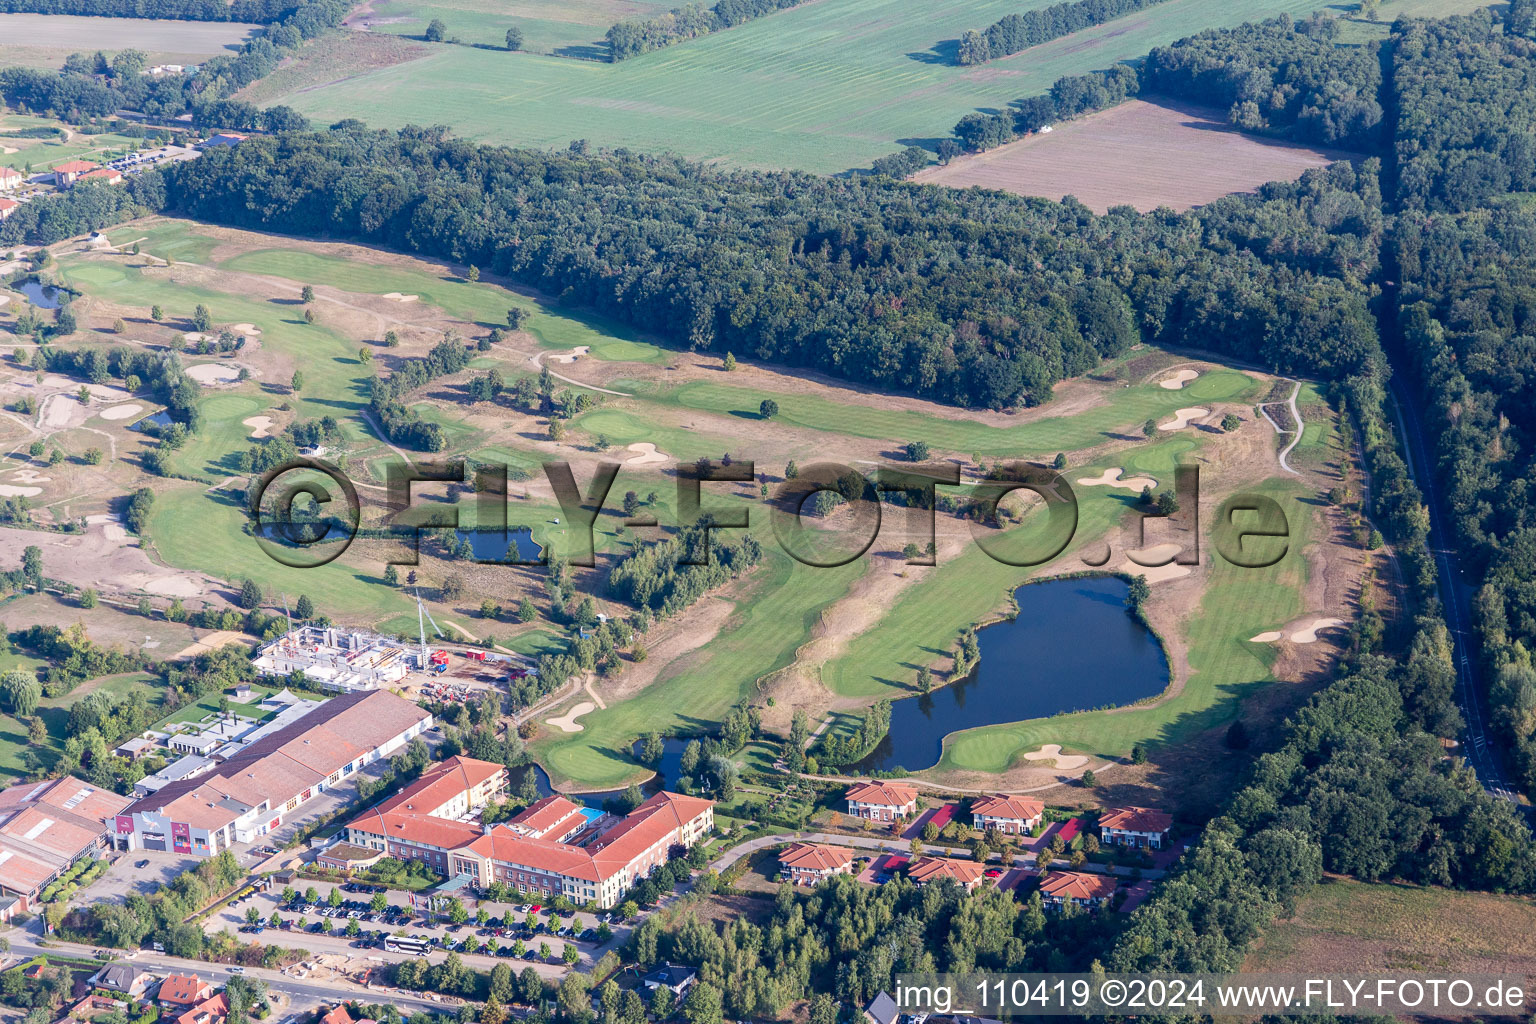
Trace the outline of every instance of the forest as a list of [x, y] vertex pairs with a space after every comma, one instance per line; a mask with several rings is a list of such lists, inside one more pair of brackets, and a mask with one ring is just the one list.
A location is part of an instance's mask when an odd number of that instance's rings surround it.
[[1028, 10], [1001, 18], [984, 31], [970, 30], [963, 34], [957, 52], [957, 64], [969, 66], [1017, 53], [1029, 48], [1155, 5], [1164, 0], [1067, 0], [1047, 7]]
[[304, 4], [290, 0], [0, 0], [0, 13], [33, 13], [59, 15], [203, 21], [225, 21], [269, 24], [289, 15]]
[[[1046, 402], [1055, 381], [1086, 372], [1136, 341], [1204, 348], [1280, 370], [1344, 377], [1371, 358], [1373, 319], [1355, 282], [1374, 267], [1380, 212], [1374, 177], [1342, 164], [1265, 188], [1257, 200], [1226, 199], [1179, 218], [1143, 217], [1126, 208], [1098, 218], [1083, 208], [987, 192], [907, 185], [884, 178], [830, 179], [803, 174], [735, 171], [627, 151], [550, 153], [479, 146], [416, 127], [390, 133], [346, 126], [324, 134], [288, 133], [255, 139], [164, 170], [167, 212], [259, 230], [347, 238], [476, 265], [559, 297], [562, 304], [598, 311], [682, 347], [734, 352], [970, 407], [1007, 408]], [[1134, 330], [1103, 330], [1128, 319]]]
[[736, 26], [746, 21], [799, 5], [804, 0], [720, 0], [710, 7], [700, 3], [690, 4], [647, 19], [630, 19], [615, 24], [609, 28], [605, 36], [610, 62], [618, 62], [632, 57], [717, 31]]

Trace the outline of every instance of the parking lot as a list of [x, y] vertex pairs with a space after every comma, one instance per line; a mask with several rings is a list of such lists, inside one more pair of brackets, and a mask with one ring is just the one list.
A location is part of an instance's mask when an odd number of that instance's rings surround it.
[[[234, 901], [209, 917], [205, 927], [211, 932], [227, 928], [248, 940], [376, 959], [403, 960], [415, 953], [382, 948], [386, 938], [404, 938], [425, 944], [425, 956], [455, 952], [485, 967], [498, 960], [512, 963], [517, 969], [530, 965], [546, 976], [559, 976], [568, 968], [562, 954], [567, 944], [576, 947], [579, 964], [587, 966], [626, 938], [630, 927], [584, 911], [557, 916], [543, 905], [464, 901], [470, 920], [456, 926], [440, 914], [429, 918], [411, 909], [408, 893], [355, 883], [338, 884], [300, 880], [292, 884], [298, 896], [293, 902], [284, 901], [281, 887]], [[255, 907], [260, 924], [250, 925], [246, 914]], [[602, 925], [609, 924], [610, 938], [602, 940]], [[312, 888], [316, 899], [312, 902], [305, 897]], [[477, 920], [481, 909], [485, 912], [484, 924]]]

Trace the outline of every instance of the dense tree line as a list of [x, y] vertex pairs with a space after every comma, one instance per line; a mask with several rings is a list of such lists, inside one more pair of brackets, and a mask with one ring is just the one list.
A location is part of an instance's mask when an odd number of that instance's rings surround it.
[[610, 574], [608, 584], [612, 594], [659, 619], [675, 614], [690, 606], [699, 598], [755, 565], [761, 557], [761, 545], [749, 533], [736, 536], [710, 530], [708, 523], [701, 522], [661, 541], [639, 547], [619, 561]]
[[1401, 20], [1393, 27], [1393, 82], [1399, 111], [1395, 142], [1397, 169], [1397, 200], [1405, 211], [1458, 212], [1472, 209], [1508, 192], [1536, 189], [1536, 146], [1529, 129], [1536, 116], [1536, 40], [1502, 32], [1487, 10], [1474, 15], [1437, 21]]
[[1047, 7], [1007, 15], [992, 24], [983, 32], [972, 30], [962, 35], [957, 54], [959, 65], [973, 65], [1010, 55], [1043, 43], [1153, 6], [1163, 0], [1066, 0]]
[[209, 221], [291, 233], [345, 237], [476, 264], [685, 346], [743, 353], [963, 405], [1000, 408], [1045, 402], [1055, 381], [1087, 371], [1139, 340], [1207, 349], [1280, 369], [1339, 376], [1353, 371], [1369, 351], [1370, 312], [1346, 282], [1373, 265], [1380, 215], [1374, 173], [1357, 176], [1347, 165], [1309, 174], [1301, 182], [1267, 186], [1258, 201], [1224, 200], [1182, 217], [1143, 217], [1126, 208], [1098, 218], [1083, 208], [982, 191], [908, 185], [877, 176], [854, 180], [709, 168], [670, 157], [627, 152], [554, 154], [478, 146], [418, 128], [392, 133], [345, 128], [327, 133], [267, 136], [166, 169], [169, 210]]
[[246, 22], [268, 24], [291, 14], [299, 5], [292, 0], [0, 0], [0, 13], [21, 12], [60, 15], [177, 20]]
[[423, 357], [405, 360], [387, 377], [374, 377], [370, 384], [370, 408], [377, 418], [387, 438], [396, 444], [428, 452], [442, 451], [447, 447], [447, 438], [441, 426], [422, 419], [404, 404], [405, 395], [432, 380], [465, 369], [473, 353], [455, 336], [446, 336]]
[[[125, 184], [113, 185], [96, 182], [83, 182], [58, 195], [21, 204], [0, 225], [0, 248], [23, 244], [45, 245], [120, 223], [158, 209], [165, 203], [161, 175], [151, 171], [133, 177]], [[9, 72], [0, 71], [0, 83]]]
[[954, 134], [960, 147], [970, 152], [980, 152], [1009, 142], [1057, 122], [1113, 106], [1137, 95], [1141, 87], [1137, 72], [1128, 65], [1118, 65], [1106, 71], [1063, 77], [1057, 80], [1049, 93], [1022, 99], [1011, 104], [1009, 110], [994, 114], [975, 113], [966, 115], [955, 125]]
[[1379, 98], [1382, 82], [1380, 58], [1375, 45], [1336, 46], [1337, 20], [1319, 16], [1295, 23], [1285, 15], [1264, 22], [1228, 29], [1210, 30], [1151, 51], [1142, 72], [1145, 90], [1228, 107], [1231, 122], [1249, 130], [1274, 130], [1297, 140], [1337, 145], [1373, 151], [1379, 146], [1383, 111]]
[[611, 62], [616, 62], [743, 23], [799, 4], [803, 0], [719, 0], [714, 5], [690, 4], [650, 18], [625, 20], [610, 27], [605, 36]]
[[860, 719], [858, 727], [852, 733], [844, 734], [829, 730], [822, 738], [816, 748], [815, 756], [820, 765], [835, 766], [851, 764], [872, 753], [889, 731], [891, 708], [891, 702], [887, 699], [878, 700]]

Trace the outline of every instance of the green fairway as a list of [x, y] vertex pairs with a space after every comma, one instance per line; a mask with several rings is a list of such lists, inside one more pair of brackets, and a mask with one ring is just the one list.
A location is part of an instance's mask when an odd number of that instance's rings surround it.
[[833, 172], [863, 165], [912, 141], [934, 143], [968, 112], [1003, 108], [1015, 99], [1045, 92], [1059, 76], [1104, 68], [1199, 30], [1287, 13], [1300, 20], [1317, 8], [1310, 0], [1169, 0], [1150, 14], [1126, 16], [976, 68], [960, 68], [932, 52], [935, 45], [1021, 9], [1048, 6], [1050, 0], [821, 0], [617, 64], [449, 45], [423, 59], [331, 80], [324, 86], [272, 97], [324, 123], [357, 116], [377, 127], [445, 123], [470, 140], [546, 147], [584, 138], [595, 145], [669, 150], [695, 158], [723, 158], [737, 165]]
[[1210, 566], [1211, 580], [1198, 609], [1187, 617], [1183, 627], [1189, 653], [1190, 675], [1180, 693], [1152, 706], [1112, 712], [1094, 711], [968, 730], [947, 737], [939, 769], [994, 772], [1006, 771], [1023, 752], [1035, 750], [1045, 743], [1059, 743], [1067, 750], [1109, 757], [1125, 756], [1136, 742], [1169, 743], [1236, 717], [1243, 695], [1274, 681], [1270, 671], [1274, 647], [1250, 642], [1249, 638], [1278, 626], [1303, 612], [1299, 590], [1306, 577], [1306, 562], [1302, 552], [1313, 526], [1314, 506], [1299, 500], [1308, 493], [1290, 480], [1272, 479], [1249, 489], [1278, 500], [1289, 519], [1292, 539], [1285, 556], [1274, 566], [1262, 569], [1242, 568], [1226, 562], [1210, 545], [1202, 545], [1201, 559]]
[[[1254, 379], [1236, 370], [1221, 370], [1203, 374], [1181, 390], [1169, 390], [1152, 383], [1135, 385], [1113, 393], [1108, 402], [1067, 417], [1049, 417], [1010, 427], [998, 427], [975, 420], [942, 418], [918, 412], [847, 403], [808, 394], [773, 394], [781, 409], [776, 419], [815, 429], [835, 428], [836, 433], [901, 442], [922, 440], [941, 450], [999, 456], [1035, 457], [1087, 448], [1108, 440], [1107, 434], [1128, 431], [1139, 435], [1142, 424], [1149, 418], [1161, 421], [1178, 409], [1207, 402], [1244, 400], [1258, 393]], [[736, 387], [695, 381], [653, 400], [692, 408], [755, 418], [761, 400], [769, 395]]]
[[[910, 694], [918, 667], [934, 664], [952, 650], [962, 629], [993, 616], [1007, 604], [1009, 592], [1027, 579], [1033, 570], [1001, 563], [972, 541], [958, 558], [941, 562], [921, 585], [903, 592], [873, 627], [851, 640], [842, 656], [824, 666], [821, 677], [830, 690], [842, 696], [901, 697]], [[1096, 541], [1131, 511], [1137, 494], [1124, 488], [1074, 487], [1078, 503], [1078, 525], [1065, 556], [1050, 565], [1053, 574], [1090, 570], [1075, 554]], [[1183, 434], [1115, 456], [1113, 460], [1065, 471], [1067, 480], [1096, 476], [1109, 465], [1133, 464], [1136, 472], [1152, 474], [1161, 484], [1171, 485], [1174, 465], [1197, 446], [1195, 438]], [[1033, 514], [1016, 528], [1021, 543], [1034, 535]]]

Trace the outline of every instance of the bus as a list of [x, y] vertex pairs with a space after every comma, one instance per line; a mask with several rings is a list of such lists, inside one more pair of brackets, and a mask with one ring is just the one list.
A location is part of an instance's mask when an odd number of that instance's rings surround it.
[[431, 950], [431, 945], [423, 940], [391, 936], [384, 939], [383, 948], [388, 952], [407, 953], [419, 956], [427, 956]]

